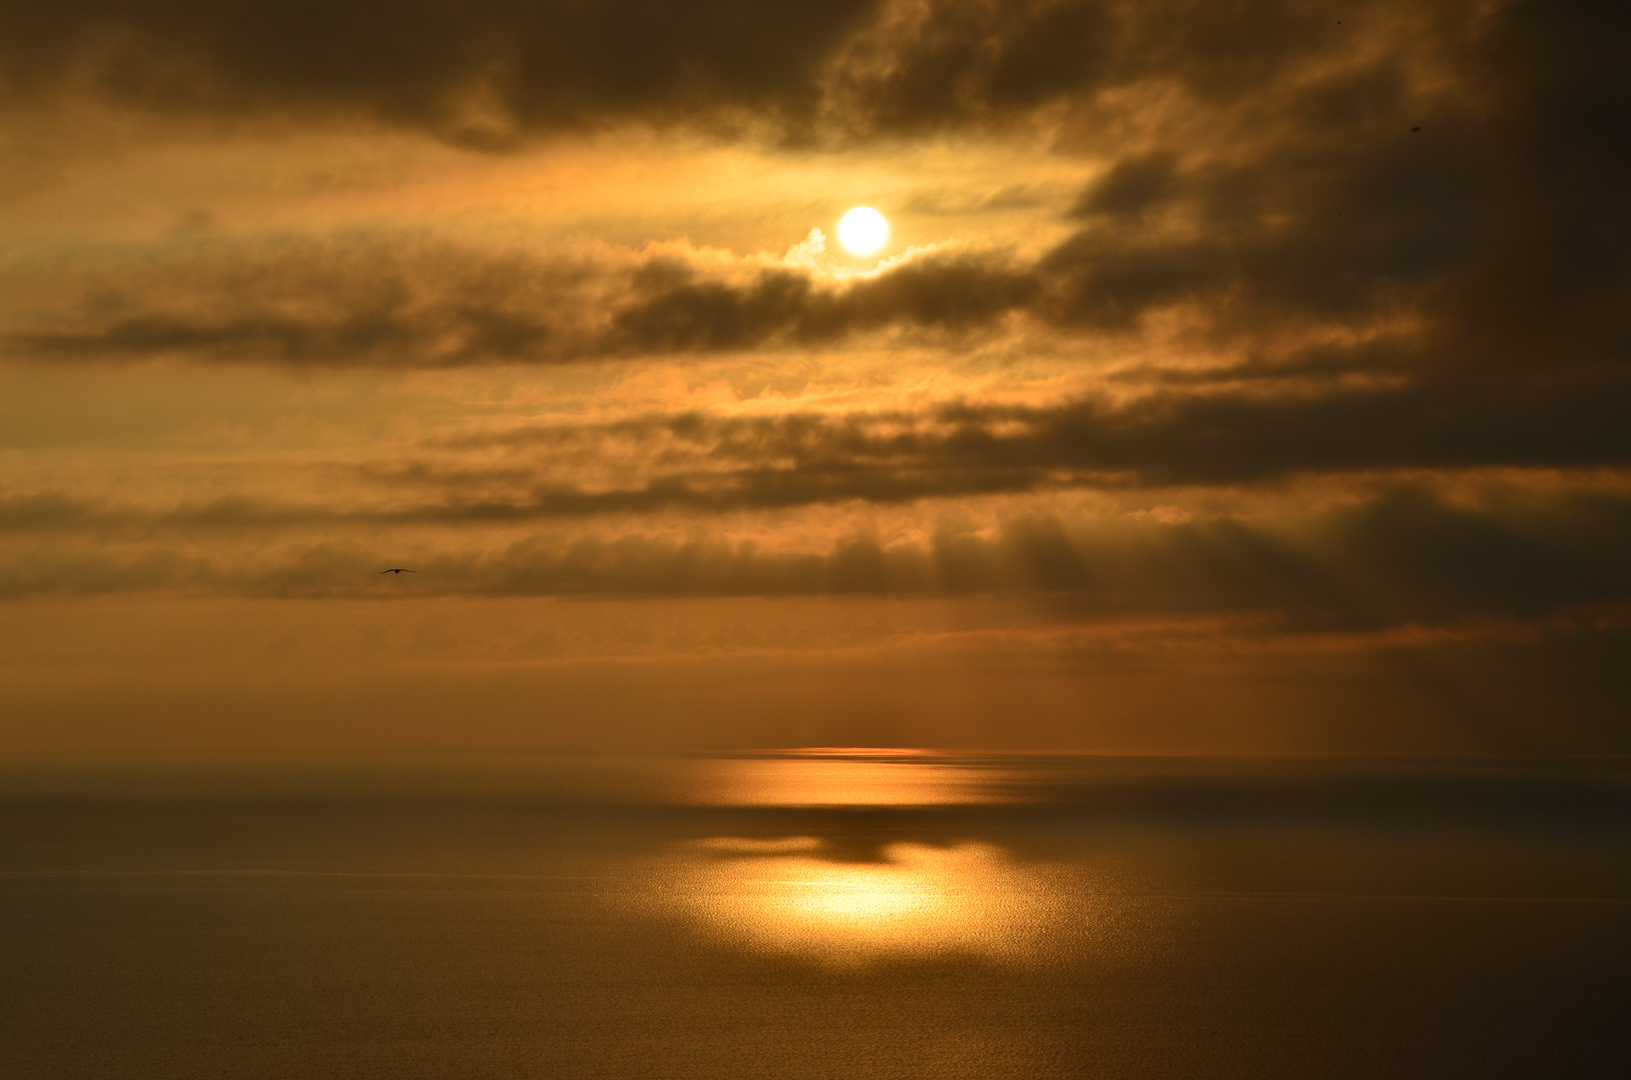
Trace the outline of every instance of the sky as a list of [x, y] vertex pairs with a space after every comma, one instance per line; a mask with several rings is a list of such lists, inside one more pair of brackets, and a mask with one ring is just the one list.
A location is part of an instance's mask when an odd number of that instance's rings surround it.
[[[932, 746], [1175, 754], [1620, 754], [1631, 752], [1631, 210], [1631, 11], [1610, 2], [937, 0], [278, 0], [0, 1], [0, 751], [466, 748], [685, 749], [821, 745]], [[875, 207], [891, 225], [879, 252], [845, 251], [836, 223], [853, 206]]]

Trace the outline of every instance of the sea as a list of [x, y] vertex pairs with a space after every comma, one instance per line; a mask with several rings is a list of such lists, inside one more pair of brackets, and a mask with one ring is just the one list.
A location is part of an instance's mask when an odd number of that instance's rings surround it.
[[827, 748], [699, 755], [452, 754], [121, 757], [41, 756], [0, 759], [0, 1076], [10, 1080], [418, 1080], [422, 1078], [786, 1079], [1631, 1077], [1631, 763], [1623, 760], [1229, 759], [992, 754]]

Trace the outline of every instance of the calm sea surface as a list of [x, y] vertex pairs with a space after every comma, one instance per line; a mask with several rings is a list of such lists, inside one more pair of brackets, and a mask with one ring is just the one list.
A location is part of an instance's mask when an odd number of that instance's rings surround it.
[[13, 1078], [433, 1078], [1626, 1077], [1631, 1069], [1631, 770], [1623, 764], [1358, 761], [1261, 762], [810, 752], [706, 758], [498, 757], [114, 762], [19, 760], [0, 763], [0, 1077]]

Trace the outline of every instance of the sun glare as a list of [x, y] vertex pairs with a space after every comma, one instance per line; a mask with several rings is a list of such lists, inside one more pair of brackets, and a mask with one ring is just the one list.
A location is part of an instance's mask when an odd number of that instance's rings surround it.
[[696, 843], [674, 867], [674, 877], [657, 893], [723, 938], [773, 952], [795, 953], [845, 963], [916, 954], [974, 953], [992, 960], [1021, 962], [1032, 956], [1058, 927], [1061, 899], [1047, 874], [1016, 863], [995, 845], [967, 842], [944, 847], [907, 842], [884, 845], [875, 860], [853, 861], [832, 858], [825, 840], [808, 836], [765, 839], [726, 837]]
[[889, 228], [887, 221], [881, 213], [869, 207], [856, 207], [847, 212], [840, 221], [838, 228], [840, 241], [849, 250], [858, 254], [869, 254], [879, 249], [888, 238]]

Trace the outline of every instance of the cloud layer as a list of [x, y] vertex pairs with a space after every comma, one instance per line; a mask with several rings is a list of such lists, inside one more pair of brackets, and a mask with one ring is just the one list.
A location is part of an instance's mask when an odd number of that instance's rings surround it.
[[684, 19], [644, 5], [424, 5], [387, 17], [369, 7], [105, 4], [9, 14], [5, 65], [17, 109], [84, 67], [109, 94], [142, 107], [213, 110], [353, 106], [383, 121], [437, 125], [444, 100], [483, 70], [503, 71], [506, 123], [587, 124], [600, 115], [707, 116], [711, 107], [817, 114], [838, 86], [858, 131], [909, 133], [976, 125], [980, 115], [1061, 101], [1117, 131], [1134, 124], [1143, 132], [1084, 148], [1105, 165], [1071, 210], [1075, 232], [1035, 256], [965, 246], [907, 256], [859, 279], [749, 257], [732, 264], [687, 248], [581, 256], [498, 253], [433, 243], [329, 238], [154, 252], [139, 274], [97, 266], [89, 283], [0, 327], [7, 354], [41, 359], [175, 357], [320, 365], [416, 366], [841, 347], [860, 336], [895, 333], [951, 345], [999, 332], [1115, 343], [1139, 342], [1156, 325], [1176, 327], [1189, 353], [1223, 363], [1299, 363], [1304, 374], [1444, 374], [1480, 381], [1493, 372], [1623, 368], [1631, 346], [1631, 222], [1622, 196], [1631, 174], [1631, 87], [1616, 60], [1629, 40], [1626, 18], [1597, 5], [1393, 6], [1248, 5], [1225, 16], [1204, 5], [795, 5], [770, 12], [739, 4], [688, 5]]
[[[1210, 661], [1281, 649], [1544, 657], [1532, 684], [1610, 716], [1626, 691], [1604, 658], [1626, 634], [1631, 506], [1631, 13], [1587, 0], [1296, 1], [898, 0], [313, 3], [93, 0], [55, 6], [0, 0], [0, 136], [30, 178], [0, 187], [0, 380], [22, 389], [0, 411], [23, 422], [0, 434], [0, 595], [15, 611], [217, 595], [329, 605], [364, 597], [450, 605], [568, 597], [604, 605], [758, 604], [805, 619], [828, 600], [954, 611], [1011, 602], [1037, 614], [1022, 647], [990, 627], [958, 644], [1026, 687], [1033, 653], [1081, 658], [1087, 626], [1168, 625], [1136, 646], [1156, 671], [1179, 639], [1204, 641]], [[898, 243], [875, 263], [826, 250], [810, 230], [863, 201], [896, 220]], [[430, 634], [413, 660], [462, 655]], [[1293, 671], [1264, 661], [1257, 686]]]
[[[1537, 620], [1569, 612], [1614, 612], [1631, 602], [1631, 582], [1619, 553], [1631, 522], [1631, 501], [1623, 491], [1527, 492], [1497, 484], [1474, 500], [1454, 499], [1420, 486], [1390, 485], [1362, 499], [1341, 498], [1320, 510], [1192, 515], [1173, 506], [1129, 513], [1049, 513], [1033, 506], [980, 526], [962, 512], [941, 513], [923, 528], [881, 536], [874, 528], [800, 540], [772, 533], [740, 540], [671, 520], [584, 528], [529, 528], [503, 536], [443, 529], [381, 533], [379, 520], [278, 518], [274, 509], [131, 520], [70, 506], [14, 503], [0, 509], [9, 556], [0, 589], [7, 596], [185, 589], [245, 595], [383, 597], [465, 594], [507, 596], [748, 596], [1028, 594], [1057, 597], [1078, 615], [1254, 615], [1281, 629], [1362, 630], [1494, 618]], [[376, 553], [387, 543], [418, 571], [413, 578], [379, 579]], [[491, 525], [490, 515], [450, 515], [440, 525]]]

